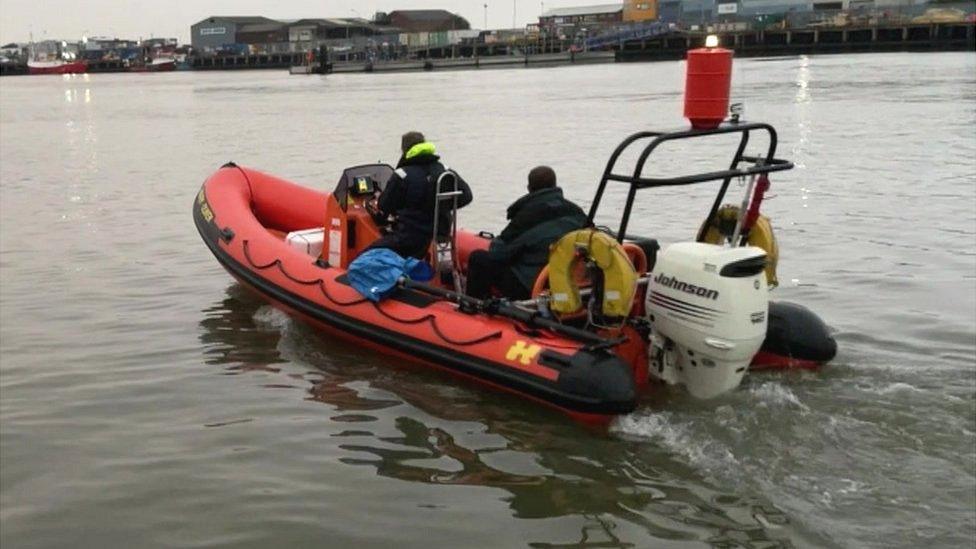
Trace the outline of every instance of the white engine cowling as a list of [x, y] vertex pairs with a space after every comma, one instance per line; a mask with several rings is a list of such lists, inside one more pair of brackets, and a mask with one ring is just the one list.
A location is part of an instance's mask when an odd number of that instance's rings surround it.
[[650, 374], [671, 384], [684, 384], [691, 395], [700, 398], [711, 398], [737, 387], [766, 336], [768, 318], [768, 290], [763, 270], [767, 256], [762, 249], [750, 246], [734, 248], [702, 243], [690, 242], [670, 245], [659, 254], [648, 287], [646, 307], [652, 326]]

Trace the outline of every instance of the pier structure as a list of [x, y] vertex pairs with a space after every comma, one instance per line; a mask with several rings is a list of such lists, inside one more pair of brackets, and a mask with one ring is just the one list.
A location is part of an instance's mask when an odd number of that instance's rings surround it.
[[610, 51], [575, 52], [567, 51], [561, 53], [479, 56], [474, 57], [438, 58], [390, 61], [381, 61], [369, 63], [359, 62], [339, 63], [333, 64], [328, 72], [337, 73], [376, 72], [401, 72], [443, 70], [459, 70], [556, 66], [578, 64], [609, 63], [616, 61], [616, 54]]
[[[748, 30], [713, 33], [718, 35], [723, 46], [734, 49], [737, 56], [746, 57], [806, 54], [907, 51], [944, 51], [963, 50], [976, 51], [976, 25], [972, 22], [909, 24], [878, 26], [810, 27], [787, 29]], [[624, 43], [615, 48], [618, 61], [632, 61], [682, 58], [688, 49], [699, 46], [704, 42], [706, 32], [689, 32], [677, 34], [669, 34], [649, 39]]]
[[[738, 57], [810, 54], [905, 51], [976, 51], [976, 21], [944, 23], [903, 23], [880, 25], [810, 26], [793, 28], [693, 31], [669, 29], [634, 35], [621, 35], [618, 42], [604, 37], [587, 42], [600, 45], [598, 49], [588, 49], [570, 41], [544, 41], [533, 39], [493, 44], [445, 45], [412, 49], [408, 59], [367, 61], [359, 58], [327, 62], [324, 70], [292, 71], [305, 74], [324, 73], [380, 72], [557, 66], [574, 64], [682, 59], [688, 49], [702, 45], [707, 34], [718, 34], [722, 45], [734, 49]], [[307, 52], [288, 52], [232, 55], [188, 55], [183, 65], [186, 69], [205, 70], [287, 69], [305, 64]], [[124, 72], [127, 68], [121, 60], [89, 61], [89, 73]], [[0, 75], [29, 74], [24, 63], [2, 63], [0, 67]]]
[[[701, 46], [709, 32], [672, 31], [665, 33], [657, 33], [644, 38], [624, 40], [600, 50], [575, 51], [565, 44], [553, 42], [554, 49], [533, 48], [531, 43], [469, 47], [460, 49], [462, 57], [453, 58], [448, 55], [449, 49], [435, 48], [415, 53], [419, 59], [367, 63], [363, 62], [335, 63], [329, 72], [343, 73], [358, 72], [391, 72], [421, 70], [450, 70], [492, 68], [534, 67], [622, 61], [639, 61], [683, 59], [688, 49]], [[862, 27], [826, 27], [718, 32], [722, 45], [734, 49], [738, 57], [750, 57], [806, 54], [908, 51], [976, 51], [975, 23], [970, 22], [954, 23], [914, 24]]]
[[195, 70], [229, 70], [252, 69], [283, 69], [302, 64], [305, 58], [305, 53], [296, 53], [255, 54], [239, 55], [203, 56], [187, 56], [188, 68]]

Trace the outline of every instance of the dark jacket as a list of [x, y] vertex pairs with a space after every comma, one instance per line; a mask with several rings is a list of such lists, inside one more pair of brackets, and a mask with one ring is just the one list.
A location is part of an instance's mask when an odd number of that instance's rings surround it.
[[548, 261], [549, 249], [550, 245], [569, 232], [582, 228], [586, 225], [586, 215], [577, 205], [563, 197], [562, 188], [556, 187], [536, 191], [523, 196], [508, 207], [507, 217], [510, 221], [503, 231], [491, 242], [489, 253], [492, 259], [509, 265], [515, 275], [525, 288], [531, 289], [539, 272]]
[[[434, 208], [437, 178], [447, 169], [439, 161], [439, 156], [433, 153], [433, 146], [425, 142], [412, 149], [400, 159], [395, 173], [387, 184], [378, 201], [378, 207], [385, 214], [395, 216], [393, 231], [411, 242], [429, 242], [434, 229]], [[440, 223], [438, 225], [438, 234], [446, 234], [449, 230], [451, 201], [444, 201], [441, 205]], [[473, 197], [469, 185], [458, 176], [458, 189], [463, 193], [458, 198], [458, 208], [462, 207], [470, 203]], [[442, 188], [442, 192], [454, 190]], [[419, 152], [412, 154], [416, 148]]]

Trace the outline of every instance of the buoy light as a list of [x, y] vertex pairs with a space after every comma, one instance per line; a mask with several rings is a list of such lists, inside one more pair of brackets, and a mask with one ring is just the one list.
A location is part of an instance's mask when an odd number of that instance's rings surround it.
[[733, 51], [718, 47], [718, 37], [710, 34], [706, 39], [704, 48], [689, 50], [687, 55], [686, 84], [684, 114], [695, 129], [712, 129], [718, 127], [726, 117], [729, 104]]

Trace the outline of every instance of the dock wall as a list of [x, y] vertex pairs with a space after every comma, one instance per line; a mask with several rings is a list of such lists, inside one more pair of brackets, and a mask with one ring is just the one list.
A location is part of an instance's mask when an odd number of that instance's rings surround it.
[[[903, 51], [976, 51], [976, 22], [907, 24], [881, 26], [809, 27], [790, 29], [768, 29], [719, 33], [722, 45], [734, 49], [738, 57], [776, 56], [783, 55]], [[370, 72], [390, 72], [559, 66], [576, 64], [684, 59], [687, 49], [702, 46], [706, 33], [676, 31], [649, 39], [622, 42], [604, 50], [583, 52], [563, 51], [549, 53], [523, 54], [514, 46], [481, 46], [459, 50], [465, 57], [448, 57], [446, 51], [430, 50], [424, 59], [368, 62], [359, 61], [332, 63], [326, 72], [343, 73]], [[237, 55], [233, 56], [192, 56], [187, 58], [187, 68], [194, 70], [286, 69], [303, 64], [305, 53], [289, 53]], [[120, 60], [90, 62], [89, 73], [125, 72], [125, 68]], [[25, 64], [0, 64], [0, 76], [29, 73]]]
[[[737, 57], [747, 57], [810, 54], [910, 51], [976, 51], [976, 36], [974, 32], [975, 23], [949, 23], [945, 24], [920, 24], [893, 26], [810, 28], [734, 32], [719, 34], [722, 45], [735, 50]], [[689, 33], [681, 35], [669, 35], [636, 43], [625, 43], [616, 49], [618, 61], [642, 61], [672, 59], [683, 59], [688, 49], [701, 46], [705, 37], [704, 33]]]

